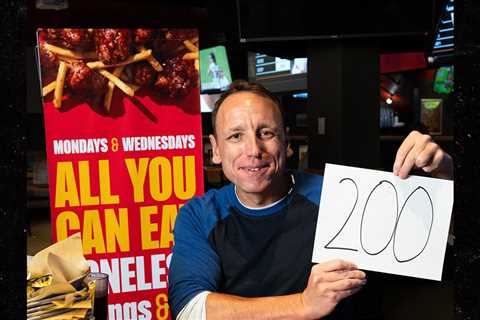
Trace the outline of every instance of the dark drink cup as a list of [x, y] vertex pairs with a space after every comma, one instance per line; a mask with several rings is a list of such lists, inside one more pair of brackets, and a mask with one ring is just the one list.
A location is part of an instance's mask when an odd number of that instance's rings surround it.
[[105, 297], [96, 297], [94, 301], [94, 312], [95, 320], [105, 320], [107, 319], [108, 309], [108, 301], [107, 296], [103, 296]]
[[97, 272], [91, 272], [86, 276], [85, 281], [87, 283], [91, 281], [95, 281], [95, 297], [93, 305], [93, 314], [96, 320], [106, 320], [108, 317], [108, 274]]

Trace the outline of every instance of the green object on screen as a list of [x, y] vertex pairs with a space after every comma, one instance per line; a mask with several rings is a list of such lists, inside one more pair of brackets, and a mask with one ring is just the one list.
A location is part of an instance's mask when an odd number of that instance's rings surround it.
[[437, 70], [434, 81], [433, 91], [437, 93], [444, 94], [448, 94], [452, 92], [453, 91], [453, 87], [454, 81], [453, 82], [454, 72], [454, 67], [452, 66], [448, 66], [444, 67], [439, 67]]

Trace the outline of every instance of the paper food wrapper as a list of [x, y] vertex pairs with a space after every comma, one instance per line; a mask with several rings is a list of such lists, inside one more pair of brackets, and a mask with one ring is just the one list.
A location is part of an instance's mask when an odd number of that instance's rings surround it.
[[28, 274], [27, 279], [32, 286], [27, 286], [27, 296], [28, 302], [38, 301], [49, 297], [76, 292], [82, 280], [89, 273], [89, 266], [83, 255], [83, 251], [80, 233], [76, 233], [70, 237], [51, 246], [41, 251], [34, 256], [28, 265], [27, 270]]
[[71, 282], [84, 276], [89, 272], [89, 266], [83, 255], [82, 241], [79, 232], [66, 239], [56, 243], [37, 253], [31, 260], [27, 268], [31, 278], [39, 277], [50, 274], [53, 276], [52, 283], [53, 284], [57, 282]]
[[43, 301], [34, 302], [30, 301], [27, 305], [27, 320], [54, 319], [60, 320], [61, 319], [67, 320], [80, 319], [90, 319], [89, 315], [92, 315], [94, 296], [95, 286], [94, 283], [88, 285], [88, 287], [76, 292], [54, 297]]
[[93, 304], [95, 288], [95, 282], [84, 284], [84, 278], [89, 272], [89, 266], [83, 255], [83, 251], [80, 233], [77, 233], [66, 239], [52, 245], [36, 254], [30, 261], [27, 268], [28, 273], [27, 278], [27, 319], [31, 320], [50, 319], [63, 319], [67, 320], [80, 319], [85, 319], [90, 315], [93, 308]]
[[81, 319], [85, 319], [87, 311], [84, 309], [72, 309], [72, 310], [66, 313], [62, 314], [56, 316], [48, 317], [48, 320], [70, 320]]

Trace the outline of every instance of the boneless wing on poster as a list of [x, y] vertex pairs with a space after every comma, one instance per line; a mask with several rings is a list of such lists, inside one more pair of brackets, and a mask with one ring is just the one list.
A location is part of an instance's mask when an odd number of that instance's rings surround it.
[[55, 107], [61, 109], [63, 104], [68, 104], [68, 98], [73, 97], [87, 102], [100, 113], [108, 114], [111, 110], [113, 90], [119, 90], [126, 96], [133, 97], [144, 88], [150, 89], [158, 95], [171, 98], [186, 96], [192, 88], [198, 88], [198, 38], [196, 29], [66, 29], [38, 29], [38, 54], [40, 59], [42, 91], [42, 96], [47, 99], [51, 96]]

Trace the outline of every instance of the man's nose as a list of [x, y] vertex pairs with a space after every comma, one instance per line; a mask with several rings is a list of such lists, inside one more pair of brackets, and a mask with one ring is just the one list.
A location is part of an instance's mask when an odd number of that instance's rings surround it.
[[246, 155], [253, 157], [261, 157], [262, 151], [262, 143], [260, 139], [258, 139], [258, 137], [254, 135], [248, 138], [245, 145], [245, 149]]

